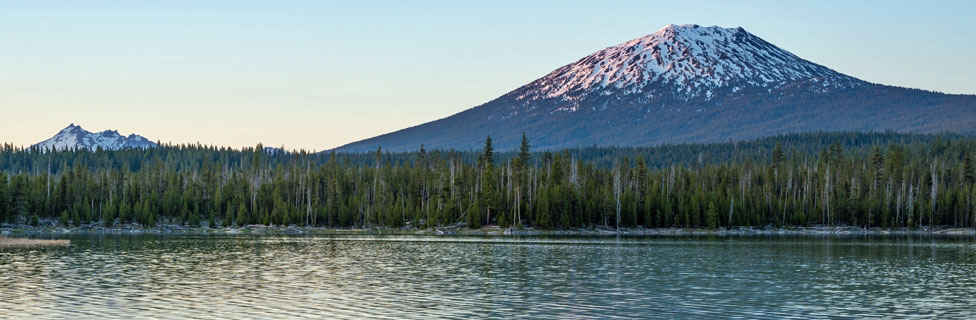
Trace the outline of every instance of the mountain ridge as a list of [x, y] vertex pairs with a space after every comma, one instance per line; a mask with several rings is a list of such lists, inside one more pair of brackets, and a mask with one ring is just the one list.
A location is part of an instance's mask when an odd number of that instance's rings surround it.
[[99, 132], [91, 132], [73, 123], [61, 130], [54, 136], [31, 146], [31, 148], [36, 148], [47, 151], [56, 151], [85, 149], [93, 151], [97, 149], [110, 150], [117, 150], [131, 148], [144, 149], [158, 146], [157, 144], [139, 135], [133, 134], [126, 136], [121, 135], [117, 130], [106, 130]]

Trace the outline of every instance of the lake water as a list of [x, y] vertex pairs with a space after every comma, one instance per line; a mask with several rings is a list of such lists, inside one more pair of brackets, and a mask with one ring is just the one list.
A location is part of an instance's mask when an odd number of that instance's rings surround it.
[[506, 238], [379, 236], [221, 236], [76, 236], [69, 247], [0, 249], [0, 318], [364, 318], [415, 319], [488, 317], [495, 318], [841, 318], [876, 317], [973, 318], [976, 314], [976, 239], [834, 237], [592, 238]]

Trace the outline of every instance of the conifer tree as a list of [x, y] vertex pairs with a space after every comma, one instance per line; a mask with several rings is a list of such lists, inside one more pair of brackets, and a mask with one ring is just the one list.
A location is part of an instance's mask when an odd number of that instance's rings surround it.
[[707, 210], [706, 215], [707, 225], [709, 229], [716, 229], [719, 224], [719, 217], [718, 212], [716, 206], [714, 202], [710, 202]]
[[234, 207], [230, 205], [228, 205], [222, 225], [222, 227], [226, 228], [231, 226], [234, 225], [235, 221], [234, 212]]
[[976, 180], [976, 174], [974, 166], [973, 159], [970, 152], [966, 152], [963, 161], [963, 176], [967, 184], [973, 184]]
[[875, 146], [871, 158], [871, 162], [874, 172], [874, 178], [878, 181], [883, 173], [884, 165], [884, 157], [881, 152], [880, 146]]
[[772, 152], [772, 163], [774, 168], [779, 168], [785, 160], [785, 158], [781, 143], [777, 142]]
[[236, 223], [238, 227], [242, 227], [248, 223], [248, 214], [247, 207], [244, 202], [241, 202], [241, 203], [238, 209], [236, 217]]
[[524, 132], [523, 132], [520, 146], [519, 151], [519, 155], [518, 159], [524, 164], [528, 166], [531, 159], [530, 148], [530, 144]]
[[483, 152], [483, 158], [486, 163], [488, 167], [492, 166], [494, 161], [494, 150], [492, 144], [492, 140], [490, 136], [487, 136], [484, 147]]
[[9, 210], [8, 206], [9, 198], [9, 194], [7, 190], [8, 179], [7, 174], [0, 170], [0, 223], [7, 222], [11, 220], [12, 214]]

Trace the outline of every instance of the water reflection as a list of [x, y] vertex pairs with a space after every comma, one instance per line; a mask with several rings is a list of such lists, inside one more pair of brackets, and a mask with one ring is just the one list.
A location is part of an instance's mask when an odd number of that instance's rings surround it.
[[723, 318], [900, 317], [963, 318], [976, 314], [976, 243], [972, 239], [898, 238], [786, 238], [469, 238], [389, 236], [106, 236], [73, 238], [71, 247], [0, 249], [0, 318], [264, 318], [474, 318]]

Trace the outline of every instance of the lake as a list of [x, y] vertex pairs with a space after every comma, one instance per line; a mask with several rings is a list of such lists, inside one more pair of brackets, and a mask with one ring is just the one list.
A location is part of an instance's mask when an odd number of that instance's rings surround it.
[[0, 318], [356, 318], [419, 319], [442, 318], [751, 318], [843, 318], [876, 317], [964, 318], [976, 316], [976, 242], [973, 238], [891, 237], [760, 237], [550, 238], [399, 236], [268, 236], [232, 235], [196, 236], [71, 236], [70, 247], [0, 248]]

